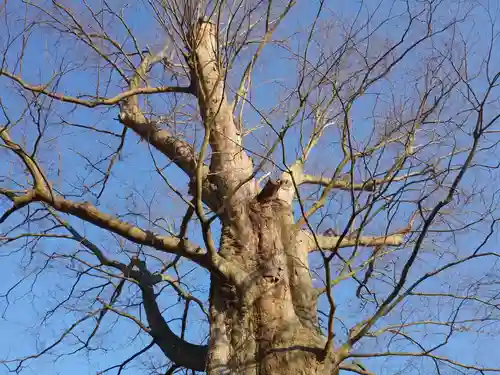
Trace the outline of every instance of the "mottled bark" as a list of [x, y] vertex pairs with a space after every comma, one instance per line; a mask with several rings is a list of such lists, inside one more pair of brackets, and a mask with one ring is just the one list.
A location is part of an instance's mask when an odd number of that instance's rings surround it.
[[217, 255], [230, 262], [245, 275], [238, 282], [221, 272], [212, 272], [210, 300], [210, 338], [207, 363], [207, 374], [269, 375], [274, 374], [332, 374], [334, 351], [325, 355], [326, 339], [318, 333], [315, 294], [309, 272], [307, 259], [310, 243], [297, 229], [293, 221], [291, 203], [296, 190], [290, 174], [284, 174], [280, 181], [270, 182], [259, 192], [258, 185], [253, 176], [253, 166], [251, 160], [242, 147], [241, 133], [235, 123], [231, 106], [226, 97], [226, 75], [220, 63], [217, 48], [216, 26], [201, 20], [191, 34], [190, 48], [191, 52], [190, 61], [192, 85], [197, 99], [211, 152], [211, 160], [207, 178], [216, 189], [223, 205], [219, 212], [219, 217], [222, 223], [222, 234]]
[[[208, 374], [301, 374], [332, 374], [332, 356], [326, 356], [324, 351], [326, 340], [319, 333], [317, 327], [316, 310], [310, 276], [307, 267], [307, 251], [297, 245], [290, 205], [274, 197], [264, 201], [252, 200], [247, 205], [245, 215], [234, 218], [225, 224], [220, 247], [221, 253], [231, 257], [249, 275], [242, 285], [234, 285], [217, 277], [212, 277], [211, 300], [211, 325], [208, 367]], [[242, 234], [239, 229], [244, 222], [248, 229]]]
[[209, 178], [217, 188], [219, 194], [231, 198], [226, 210], [233, 206], [238, 207], [251, 196], [255, 194], [257, 186], [255, 181], [251, 178], [253, 167], [251, 160], [243, 149], [239, 132], [234, 119], [232, 107], [228, 101], [225, 90], [226, 86], [226, 75], [221, 65], [218, 53], [217, 32], [215, 25], [209, 22], [200, 21], [191, 36], [191, 75], [192, 83], [199, 107], [212, 153], [209, 171]]

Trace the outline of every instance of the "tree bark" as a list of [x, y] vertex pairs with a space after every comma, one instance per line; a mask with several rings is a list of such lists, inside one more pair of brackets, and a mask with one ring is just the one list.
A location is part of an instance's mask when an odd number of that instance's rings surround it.
[[[298, 244], [294, 230], [290, 205], [272, 196], [269, 200], [259, 201], [255, 198], [248, 203], [245, 213], [225, 223], [220, 246], [221, 254], [234, 260], [249, 275], [243, 285], [232, 285], [230, 281], [216, 276], [212, 276], [210, 317], [211, 327], [207, 370], [209, 375], [230, 374], [260, 375], [283, 374], [331, 374], [333, 370], [333, 357], [324, 355], [326, 341], [317, 328], [316, 310], [311, 280], [307, 266], [307, 254]], [[243, 232], [239, 231], [243, 225], [248, 229]]]
[[217, 50], [217, 29], [212, 23], [201, 20], [192, 32], [189, 44], [192, 87], [197, 98], [205, 129], [205, 144], [210, 146], [211, 156], [208, 179], [215, 187], [224, 204], [218, 214], [222, 224], [222, 233], [217, 255], [232, 263], [244, 276], [232, 279], [222, 272], [212, 272], [210, 299], [210, 337], [207, 370], [209, 375], [229, 374], [233, 375], [318, 374], [332, 374], [333, 355], [325, 355], [326, 340], [317, 329], [316, 305], [307, 260], [307, 247], [301, 245], [293, 220], [291, 203], [294, 190], [289, 179], [268, 183], [260, 193], [253, 175], [252, 161], [243, 149], [240, 133], [235, 124], [231, 105], [227, 99], [225, 89], [225, 75]]

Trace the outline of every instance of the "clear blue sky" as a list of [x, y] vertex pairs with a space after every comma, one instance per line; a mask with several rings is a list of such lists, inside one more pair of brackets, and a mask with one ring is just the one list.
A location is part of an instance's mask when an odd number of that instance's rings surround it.
[[[3, 267], [0, 279], [0, 294], [4, 293], [24, 275], [30, 276], [9, 295], [9, 307], [6, 299], [0, 299], [0, 313], [5, 307], [5, 314], [0, 320], [0, 358], [13, 358], [34, 353], [50, 344], [64, 328], [70, 326], [81, 312], [60, 309], [45, 323], [40, 319], [66, 296], [75, 279], [67, 268], [68, 260], [54, 261], [41, 272], [36, 272], [45, 266], [45, 255], [55, 252], [69, 254], [78, 247], [74, 242], [51, 239], [36, 244], [33, 253], [22, 251], [6, 256], [8, 251], [15, 251], [21, 243], [0, 249], [0, 261]], [[115, 137], [101, 138], [87, 131], [57, 125], [60, 114], [66, 121], [89, 125], [120, 133], [123, 127], [115, 120], [119, 109], [87, 110], [53, 103], [52, 113], [47, 120], [48, 127], [39, 158], [58, 189], [68, 193], [83, 183], [89, 184], [99, 177], [99, 172], [84, 168], [83, 156], [96, 160], [110, 152], [107, 144], [118, 145]], [[160, 225], [177, 225], [184, 212], [179, 201], [156, 174], [147, 145], [129, 132], [119, 163], [114, 166], [112, 176], [101, 199], [97, 201], [87, 195], [82, 199], [91, 200], [103, 210], [119, 214], [128, 210], [145, 213], [150, 217], [171, 220]], [[122, 361], [151, 342], [146, 335], [137, 336], [137, 325], [110, 313], [95, 340], [96, 350], [56, 358], [52, 354], [27, 363], [26, 374], [91, 374]], [[66, 69], [75, 68], [71, 61], [83, 60], [81, 48], [68, 39], [58, 39], [46, 28], [36, 28], [29, 38], [22, 70], [23, 79], [33, 83], [46, 82], [59, 67], [53, 64], [63, 59]], [[269, 48], [263, 55], [255, 76], [253, 103], [259, 108], [268, 109], [276, 104], [279, 85], [269, 83], [276, 78], [285, 85], [293, 85], [296, 65], [285, 58], [285, 52], [276, 48]], [[486, 364], [495, 365], [493, 358], [500, 343], [499, 335], [473, 334], [456, 334], [453, 341], [440, 353], [470, 363], [486, 360]], [[482, 238], [480, 233], [464, 233], [456, 238], [436, 237], [440, 242], [427, 245], [440, 250], [421, 259], [417, 271], [422, 272], [457, 254], [465, 254]], [[124, 10], [125, 17], [141, 47], [159, 48], [164, 39], [158, 25], [154, 24], [140, 1]], [[290, 36], [298, 27], [306, 31], [317, 8], [317, 2], [299, 1], [296, 8], [282, 25], [276, 37], [287, 37], [294, 48], [305, 40]], [[82, 73], [78, 68], [64, 76], [57, 89], [74, 95], [95, 91], [96, 59], [85, 62], [94, 68]], [[486, 271], [497, 272], [496, 264], [477, 262], [443, 277], [435, 286], [445, 290], [469, 283], [483, 275]], [[359, 305], [353, 298], [354, 283], [346, 282], [334, 291], [338, 306], [337, 313], [347, 325], [360, 321]], [[117, 237], [72, 220], [75, 226], [110, 254], [120, 257]], [[187, 263], [180, 268], [186, 275], [184, 281], [193, 286], [193, 294], [202, 299], [207, 297], [209, 275]], [[424, 316], [430, 310], [438, 312], [443, 319], [456, 305], [427, 305], [412, 299], [399, 311], [406, 320], [409, 314]], [[329, 137], [320, 152], [312, 154], [311, 168], [322, 171], [340, 155], [335, 144], [328, 144]], [[36, 136], [36, 128], [30, 115], [26, 115], [24, 121], [11, 132], [12, 137], [30, 148]], [[149, 373], [146, 366], [164, 364], [164, 357], [153, 348], [122, 374]], [[327, 4], [322, 22], [334, 15], [352, 18], [357, 13], [358, 2], [344, 1], [339, 4]], [[183, 304], [176, 304], [178, 298], [172, 290], [165, 289], [160, 298], [167, 318], [177, 318], [182, 315]], [[23, 110], [25, 104], [10, 84], [10, 90], [0, 91], [0, 96], [13, 118]], [[200, 311], [192, 304], [192, 318], [188, 338], [195, 341], [205, 337], [207, 326]], [[9, 5], [9, 24], [12, 34], [21, 27], [24, 7], [18, 3]], [[374, 100], [367, 96], [354, 114], [353, 121], [370, 126], [368, 117]], [[387, 366], [383, 360], [372, 361], [371, 368], [378, 373], [393, 374], [395, 366], [404, 366], [405, 359], [390, 359]], [[185, 191], [187, 182], [182, 172], [171, 166], [164, 172], [174, 184]], [[13, 167], [6, 152], [0, 148], [0, 175], [7, 175]], [[473, 211], [482, 209], [479, 201], [464, 211], [464, 221], [473, 220]], [[17, 43], [8, 53], [9, 68], [13, 67], [21, 43]], [[475, 178], [497, 180], [497, 175], [487, 176], [479, 173], [467, 178], [466, 185], [473, 186]], [[75, 348], [76, 337], [68, 337], [69, 346], [62, 345], [57, 353], [68, 353]], [[168, 108], [168, 97], [153, 98], [153, 108]], [[103, 281], [84, 277], [78, 288], [85, 289]], [[286, 152], [294, 156], [297, 133], [292, 133]], [[248, 127], [260, 120], [250, 110], [244, 120]], [[108, 97], [117, 92], [118, 77], [112, 76]], [[401, 32], [395, 24], [387, 26], [382, 36], [391, 38], [391, 30]], [[5, 25], [0, 24], [0, 47], [5, 48]], [[128, 220], [145, 227], [149, 225], [144, 219], [127, 216]], [[417, 374], [420, 367], [417, 360], [415, 366], [404, 369], [402, 373]], [[478, 13], [474, 33], [478, 33], [478, 24], [486, 18]], [[86, 309], [90, 301], [83, 301], [72, 308]], [[249, 137], [247, 145], [259, 149], [257, 141]], [[401, 69], [414, 68], [411, 56]], [[388, 1], [382, 8], [380, 15], [389, 12]], [[179, 319], [170, 322], [172, 327], [179, 329]], [[471, 309], [464, 314], [471, 317], [479, 312]], [[483, 45], [478, 38], [476, 46], [479, 54]], [[396, 322], [400, 319], [396, 314], [386, 320]], [[494, 251], [496, 236], [487, 248]], [[331, 206], [335, 209], [342, 203], [332, 200]], [[126, 296], [131, 298], [136, 289], [130, 288]], [[109, 29], [123, 37], [117, 26]], [[160, 165], [165, 165], [166, 161], [155, 154]], [[369, 131], [360, 130], [359, 137], [367, 136]], [[333, 226], [338, 218], [332, 218], [326, 223]], [[75, 332], [82, 338], [86, 337], [82, 329]], [[191, 234], [193, 240], [203, 242], [199, 236]], [[15, 216], [8, 223], [19, 221], [21, 216]], [[401, 96], [408, 82], [402, 81]], [[0, 367], [0, 375], [9, 373]], [[0, 78], [1, 87], [8, 82]], [[379, 346], [383, 349], [386, 342], [381, 341]], [[397, 2], [393, 14], [401, 4]], [[433, 290], [429, 283], [425, 290]], [[2, 211], [8, 205], [0, 204]], [[277, 124], [283, 118], [276, 117]], [[499, 331], [497, 327], [486, 329]], [[432, 364], [426, 359], [425, 366]], [[42, 100], [44, 106], [51, 104]], [[32, 230], [41, 229], [34, 225]]]

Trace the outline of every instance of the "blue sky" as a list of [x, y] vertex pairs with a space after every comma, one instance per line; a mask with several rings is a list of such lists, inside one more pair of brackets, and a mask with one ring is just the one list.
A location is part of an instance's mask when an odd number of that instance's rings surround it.
[[[16, 246], [4, 247], [0, 253], [4, 271], [0, 277], [0, 294], [4, 293], [24, 275], [30, 274], [27, 280], [10, 294], [8, 309], [6, 299], [0, 300], [0, 309], [7, 308], [0, 322], [0, 356], [17, 357], [33, 353], [49, 344], [65, 328], [72, 324], [81, 311], [59, 310], [45, 323], [39, 319], [69, 292], [75, 275], [67, 268], [67, 261], [54, 261], [41, 273], [36, 272], [45, 265], [46, 255], [55, 252], [69, 254], [77, 249], [77, 243], [51, 239], [39, 242], [32, 253], [23, 251], [4, 257], [5, 252], [17, 250]], [[56, 187], [66, 193], [77, 192], [74, 186], [89, 185], [101, 176], [99, 172], [84, 167], [82, 156], [95, 160], [110, 153], [110, 145], [117, 147], [118, 138], [110, 136], [98, 137], [90, 132], [57, 124], [62, 116], [65, 121], [94, 126], [121, 134], [122, 127], [116, 120], [118, 108], [92, 110], [72, 107], [41, 100], [43, 107], [51, 106], [52, 114], [45, 120], [41, 115], [41, 123], [47, 125], [47, 132], [38, 157]], [[145, 213], [152, 218], [166, 218], [162, 226], [177, 225], [184, 214], [179, 200], [164, 184], [154, 170], [151, 155], [146, 145], [130, 132], [107, 187], [99, 201], [87, 194], [83, 199], [90, 200], [102, 210], [120, 214], [128, 210]], [[67, 68], [75, 68], [62, 78], [57, 90], [75, 95], [86, 92], [94, 92], [98, 68], [96, 59], [69, 39], [59, 39], [45, 27], [35, 29], [29, 37], [21, 77], [32, 83], [46, 82], [63, 61]], [[137, 336], [137, 326], [126, 319], [118, 319], [110, 313], [95, 342], [97, 350], [57, 358], [50, 355], [29, 363], [25, 370], [25, 374], [90, 374], [120, 362], [149, 343], [148, 336]], [[268, 47], [255, 71], [252, 101], [256, 107], [267, 110], [278, 103], [286, 90], [281, 88], [295, 85], [296, 63], [287, 59], [285, 51], [276, 47]], [[420, 260], [415, 272], [424, 272], [457, 255], [469, 252], [483, 238], [478, 228], [477, 232], [463, 232], [456, 237], [437, 235], [428, 245], [429, 250]], [[490, 362], [499, 343], [498, 336], [482, 334], [458, 334], [443, 353], [470, 363], [480, 359]], [[164, 34], [140, 1], [125, 9], [124, 14], [140, 46], [156, 49], [163, 43]], [[293, 35], [294, 30], [307, 31], [317, 8], [317, 2], [300, 1], [276, 34], [276, 38], [288, 38], [291, 49], [303, 46], [304, 38]], [[486, 271], [497, 272], [496, 264], [477, 262], [455, 270], [437, 281], [435, 287], [426, 286], [425, 290], [446, 290], [477, 282]], [[347, 281], [335, 289], [339, 315], [347, 325], [360, 321], [359, 303], [353, 300], [354, 283]], [[333, 140], [337, 133], [333, 129], [311, 157], [310, 171], [325, 171], [341, 154]], [[72, 219], [73, 224], [108, 253], [122, 259], [118, 238]], [[208, 291], [208, 274], [186, 262], [180, 269], [186, 275], [184, 281], [192, 286], [194, 295], [205, 299]], [[425, 316], [430, 309], [445, 317], [455, 305], [443, 303], [426, 305], [414, 299], [408, 301], [398, 313]], [[357, 137], [368, 137], [371, 123], [367, 117], [376, 101], [369, 95], [358, 104], [352, 120], [359, 125]], [[320, 24], [335, 17], [349, 19], [354, 18], [360, 3], [345, 1], [338, 4], [327, 3]], [[27, 115], [25, 120], [10, 132], [12, 137], [30, 148], [36, 136], [32, 117]], [[471, 66], [477, 65], [484, 48], [477, 25], [487, 18], [478, 11], [475, 24], [463, 26], [477, 50], [471, 58]], [[184, 308], [173, 291], [166, 288], [160, 298], [166, 317], [180, 317]], [[1, 96], [13, 119], [23, 110], [25, 103], [16, 93], [15, 86], [10, 85]], [[198, 340], [206, 334], [207, 324], [202, 322], [202, 313], [192, 304], [192, 322], [187, 334], [187, 339]], [[143, 372], [150, 363], [164, 364], [163, 356], [154, 348], [124, 374]], [[184, 191], [187, 187], [187, 178], [174, 166], [169, 166], [164, 172], [172, 182]], [[24, 12], [23, 5], [9, 4], [9, 26], [19, 29]], [[19, 178], [19, 166], [13, 165], [4, 150], [0, 150], [0, 172], [3, 176], [13, 172]], [[405, 359], [392, 359], [387, 366], [383, 360], [373, 360], [372, 368], [391, 374], [394, 366], [404, 366]], [[461, 210], [466, 220], [471, 221], [484, 207], [479, 199]], [[466, 187], [487, 178], [496, 183], [497, 175], [478, 172], [467, 177]], [[298, 131], [292, 129], [286, 151], [290, 162], [296, 153]], [[379, 14], [398, 14], [403, 3], [384, 2]], [[168, 112], [170, 96], [152, 98], [153, 108]], [[403, 98], [412, 94], [409, 82], [403, 78], [394, 84]], [[335, 192], [330, 203], [333, 212], [341, 211], [346, 198]], [[101, 87], [101, 95], [111, 96], [120, 90], [118, 76], [112, 75], [109, 93]], [[399, 31], [395, 21], [379, 32], [380, 43], [391, 37], [391, 31]], [[247, 108], [244, 125], [249, 127], [260, 122], [259, 116]], [[419, 69], [411, 64], [421, 55], [408, 57], [398, 73]], [[18, 42], [8, 53], [8, 67], [12, 68], [20, 50]], [[85, 289], [100, 282], [94, 278], [84, 278], [78, 288]], [[188, 126], [178, 125], [190, 137], [200, 139], [200, 134]], [[330, 34], [322, 46], [335, 45], [342, 36]], [[261, 139], [269, 139], [274, 135], [267, 128], [254, 134]], [[145, 219], [128, 215], [127, 219], [145, 227], [150, 225]], [[246, 145], [254, 150], [261, 148], [256, 139], [249, 135]], [[342, 217], [331, 217], [324, 225], [340, 225], [344, 222]], [[435, 331], [421, 334], [432, 343], [438, 335]], [[271, 119], [280, 127], [285, 117], [282, 112]], [[485, 197], [496, 202], [492, 185], [485, 193]], [[118, 26], [110, 26], [110, 31], [125, 40]], [[164, 166], [168, 162], [153, 151], [157, 164]], [[403, 373], [418, 373], [418, 366], [404, 369]], [[92, 67], [83, 72], [77, 65], [78, 61]], [[399, 219], [408, 217], [410, 210], [402, 208]], [[384, 229], [384, 223], [374, 223], [372, 230]], [[136, 290], [131, 287], [124, 296], [132, 298]], [[200, 237], [194, 229], [191, 238], [201, 243]], [[180, 329], [179, 319], [170, 322], [173, 328]], [[92, 301], [81, 302], [76, 308], [86, 308]], [[1, 33], [0, 45], [5, 48], [6, 35]], [[62, 346], [61, 352], [70, 352], [74, 346]], [[313, 58], [320, 51], [312, 46], [310, 54]], [[400, 265], [404, 259], [396, 257], [390, 260]], [[467, 144], [468, 137], [459, 137], [459, 143]], [[487, 247], [494, 251], [495, 236]], [[399, 321], [397, 313], [386, 321]], [[479, 312], [471, 310], [463, 314], [470, 316]], [[479, 81], [475, 84], [479, 90], [485, 84]], [[75, 337], [69, 337], [67, 342], [75, 344]], [[454, 10], [451, 5], [441, 16]], [[0, 375], [9, 373], [0, 366]], [[0, 85], [8, 84], [4, 78], [0, 78]], [[136, 249], [130, 244], [125, 244], [128, 250]], [[17, 215], [9, 223], [21, 219]], [[493, 105], [490, 116], [496, 113]]]

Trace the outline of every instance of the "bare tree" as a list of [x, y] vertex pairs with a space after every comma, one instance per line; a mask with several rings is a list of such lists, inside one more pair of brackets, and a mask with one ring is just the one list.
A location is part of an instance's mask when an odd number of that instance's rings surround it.
[[[500, 299], [497, 240], [499, 161], [499, 6], [495, 1], [439, 0], [316, 1], [274, 0], [4, 1], [0, 7], [1, 91], [0, 240], [5, 280], [1, 283], [3, 318], [13, 325], [24, 316], [33, 324], [20, 337], [25, 346], [15, 348], [15, 337], [5, 336], [14, 348], [0, 355], [0, 362], [11, 372], [21, 372], [41, 363], [90, 358], [88, 374], [104, 353], [107, 360], [98, 373], [133, 373], [284, 374], [395, 373], [479, 374], [500, 372], [491, 348], [498, 344]], [[109, 366], [110, 350], [116, 363]]]

